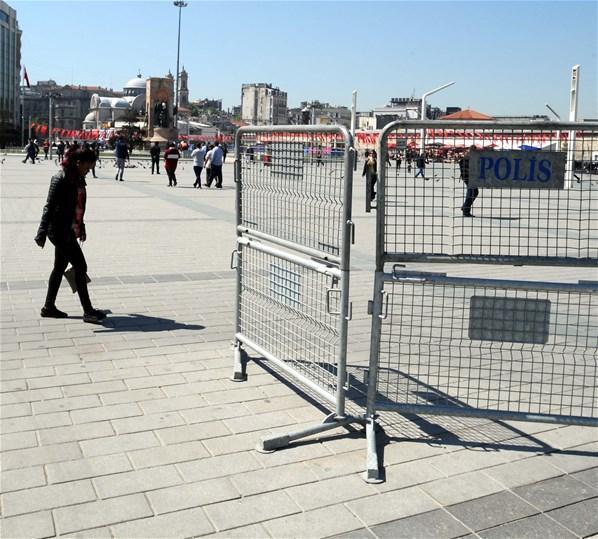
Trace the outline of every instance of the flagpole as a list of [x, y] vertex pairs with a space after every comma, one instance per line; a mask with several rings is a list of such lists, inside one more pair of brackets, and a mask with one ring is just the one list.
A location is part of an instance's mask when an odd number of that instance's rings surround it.
[[25, 116], [24, 101], [24, 88], [21, 84], [20, 89], [21, 113], [21, 130], [20, 128], [21, 134], [21, 147], [24, 147], [24, 120]]

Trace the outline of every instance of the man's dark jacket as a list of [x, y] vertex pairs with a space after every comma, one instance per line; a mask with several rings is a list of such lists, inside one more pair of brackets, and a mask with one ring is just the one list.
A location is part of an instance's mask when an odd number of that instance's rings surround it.
[[[47, 236], [55, 244], [64, 244], [74, 237], [73, 224], [77, 204], [78, 186], [80, 182], [85, 186], [85, 180], [74, 175], [67, 175], [63, 169], [52, 177], [46, 203], [35, 240], [39, 244], [43, 245]], [[81, 232], [85, 236], [85, 224], [81, 223]]]

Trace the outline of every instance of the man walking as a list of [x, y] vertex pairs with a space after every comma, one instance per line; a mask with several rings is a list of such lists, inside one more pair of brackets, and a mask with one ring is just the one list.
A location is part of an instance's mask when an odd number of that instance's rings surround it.
[[23, 159], [23, 163], [26, 163], [28, 159], [31, 159], [32, 164], [35, 164], [35, 159], [39, 151], [39, 149], [35, 143], [33, 139], [30, 139], [29, 142], [25, 148], [26, 156], [24, 160]]
[[419, 154], [416, 160], [416, 166], [418, 170], [414, 177], [416, 178], [421, 175], [422, 178], [426, 179], [425, 176], [426, 158], [425, 153], [420, 153], [422, 154]]
[[201, 175], [207, 150], [205, 143], [199, 143], [197, 147], [192, 151], [191, 156], [193, 159], [193, 168], [195, 175], [195, 181], [193, 187], [201, 188]]
[[156, 170], [156, 174], [160, 174], [159, 168], [160, 154], [160, 150], [159, 143], [156, 141], [150, 149], [151, 165], [152, 169], [151, 173], [154, 174], [154, 167]]
[[466, 193], [463, 205], [461, 209], [464, 217], [475, 217], [471, 212], [473, 204], [479, 193], [478, 188], [469, 188], [469, 165], [470, 161], [469, 152], [476, 147], [472, 145], [466, 152], [464, 156], [459, 161], [460, 175], [466, 187]]
[[180, 155], [179, 151], [178, 151], [174, 142], [170, 142], [168, 149], [165, 151], [164, 158], [164, 167], [168, 176], [169, 183], [168, 185], [169, 187], [176, 186], [177, 182], [175, 173]]
[[65, 145], [64, 141], [60, 140], [56, 147], [57, 151], [57, 159], [59, 165], [62, 161], [64, 156], [65, 149]]
[[207, 181], [207, 186], [210, 187], [213, 180], [217, 181], [216, 182], [216, 188], [222, 188], [223, 176], [222, 178], [223, 151], [221, 147], [219, 142], [215, 142], [215, 146], [210, 152], [211, 168], [211, 172]]
[[116, 141], [115, 148], [115, 152], [117, 171], [115, 178], [116, 182], [117, 180], [124, 181], [123, 177], [125, 165], [125, 161], [129, 158], [129, 151], [128, 146], [123, 136], [119, 136], [118, 140]]

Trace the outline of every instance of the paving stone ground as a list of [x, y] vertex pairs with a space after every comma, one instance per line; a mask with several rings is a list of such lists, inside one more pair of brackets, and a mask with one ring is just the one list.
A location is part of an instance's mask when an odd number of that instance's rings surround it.
[[[152, 176], [141, 160], [125, 172], [125, 182], [115, 182], [111, 162], [98, 169], [98, 180], [89, 178], [86, 255], [92, 280], [90, 288], [94, 304], [112, 312], [104, 325], [83, 324], [77, 298], [63, 285], [57, 305], [71, 314], [67, 320], [39, 319], [53, 256], [50, 246], [41, 251], [33, 241], [54, 164], [22, 165], [18, 156], [5, 157], [0, 169], [1, 217], [1, 434], [2, 466], [1, 485], [2, 537], [287, 537], [395, 538], [400, 537], [585, 537], [598, 534], [598, 432], [591, 428], [451, 418], [382, 417], [387, 442], [383, 448], [386, 482], [370, 486], [361, 479], [365, 463], [365, 441], [361, 432], [334, 432], [267, 455], [253, 450], [259, 438], [272, 432], [293, 430], [320, 421], [330, 410], [304, 391], [284, 381], [263, 361], [250, 362], [247, 383], [231, 383], [234, 304], [234, 274], [229, 265], [234, 243], [234, 192], [231, 163], [226, 163], [224, 189], [192, 189], [193, 175], [189, 162], [180, 167], [178, 188], [166, 188], [166, 175]], [[354, 320], [351, 324], [351, 351], [357, 356], [367, 354], [369, 322], [365, 307], [371, 291], [374, 216], [363, 213], [362, 180], [355, 179], [357, 242], [353, 256]], [[550, 279], [552, 268], [541, 268], [542, 278]]]

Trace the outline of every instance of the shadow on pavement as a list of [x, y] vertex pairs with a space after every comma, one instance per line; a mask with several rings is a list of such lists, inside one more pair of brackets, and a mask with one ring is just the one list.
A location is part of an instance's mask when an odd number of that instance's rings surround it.
[[[571, 448], [567, 449], [558, 449], [543, 441], [531, 433], [525, 431], [525, 424], [520, 428], [510, 423], [484, 418], [476, 418], [449, 416], [430, 416], [389, 412], [380, 412], [377, 417], [377, 449], [382, 477], [385, 477], [384, 456], [385, 448], [391, 443], [410, 442], [433, 446], [455, 446], [471, 451], [493, 452], [504, 451], [527, 452], [531, 455], [564, 455], [584, 457], [594, 457], [598, 454], [593, 450]], [[252, 362], [271, 375], [326, 415], [332, 411], [332, 406], [308, 388], [297, 382], [293, 381], [278, 367], [264, 358], [258, 356], [251, 358]], [[344, 439], [364, 438], [364, 456], [365, 454], [365, 431], [358, 426], [350, 426], [343, 431], [320, 435], [292, 442], [291, 446], [303, 446]], [[347, 412], [360, 417], [364, 412], [362, 395], [364, 390], [354, 372], [350, 379], [350, 389], [347, 401]], [[429, 395], [434, 401], [444, 397], [462, 405], [459, 401], [435, 390]], [[549, 424], [547, 430], [554, 426]]]
[[95, 333], [117, 332], [119, 331], [154, 332], [178, 330], [200, 330], [205, 329], [205, 326], [197, 324], [188, 324], [177, 322], [176, 320], [139, 314], [130, 314], [124, 315], [108, 316], [97, 325], [105, 329], [98, 329]]

